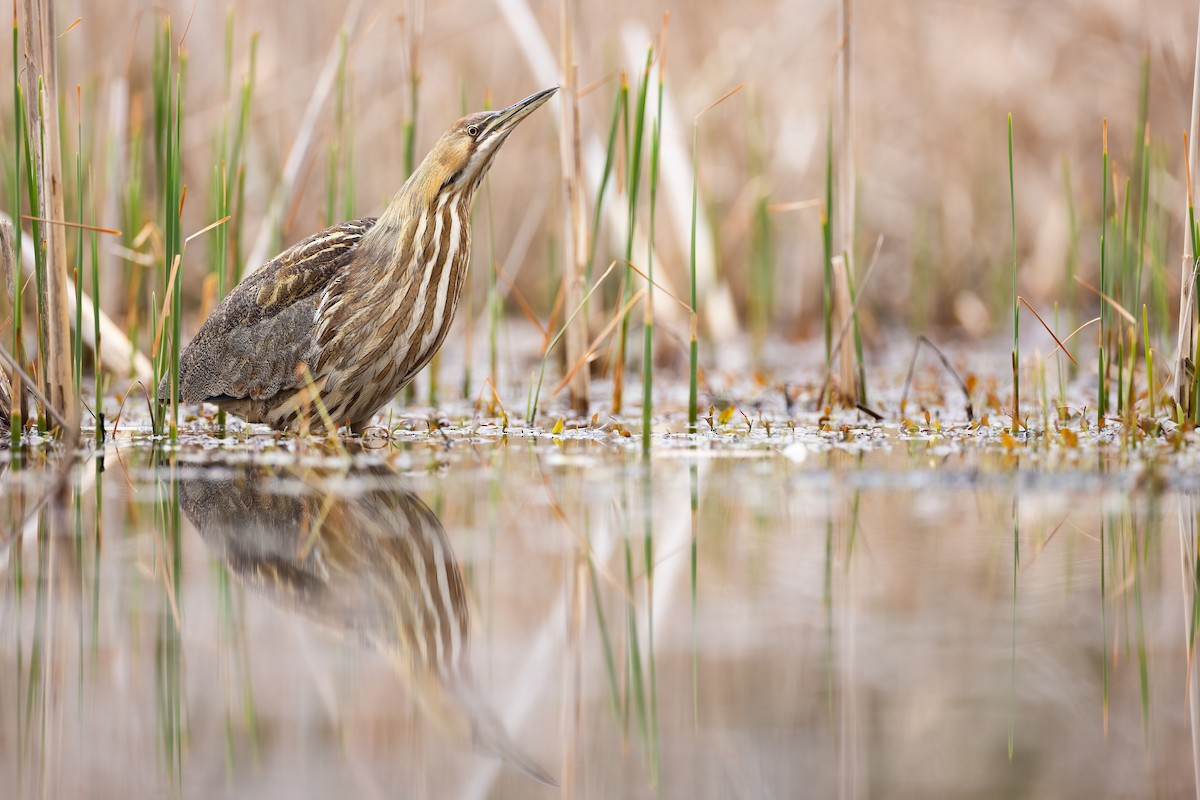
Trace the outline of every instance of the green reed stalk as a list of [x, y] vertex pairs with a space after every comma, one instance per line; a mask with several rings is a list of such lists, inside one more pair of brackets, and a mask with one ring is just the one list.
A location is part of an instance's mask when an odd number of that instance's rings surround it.
[[689, 269], [690, 306], [689, 367], [688, 433], [697, 433], [698, 415], [698, 314], [696, 263], [696, 247], [698, 200], [698, 143], [699, 115], [693, 123], [693, 183], [690, 232]]
[[[597, 628], [600, 634], [610, 700], [615, 717], [620, 720], [621, 712], [619, 693], [619, 685], [616, 673], [615, 659], [608, 625], [599, 589], [599, 583], [593, 555], [593, 550], [589, 547], [586, 554], [593, 605], [596, 613]], [[587, 519], [585, 515], [585, 532], [587, 529]]]
[[1135, 207], [1137, 214], [1137, 249], [1133, 252], [1134, 276], [1134, 284], [1131, 308], [1134, 310], [1141, 305], [1142, 277], [1145, 254], [1145, 238], [1147, 221], [1149, 170], [1149, 152], [1150, 148], [1148, 115], [1149, 111], [1149, 90], [1150, 68], [1148, 54], [1143, 53], [1141, 64], [1137, 124], [1134, 132], [1133, 185], [1138, 191]]
[[410, 83], [410, 104], [408, 118], [403, 127], [405, 175], [410, 177], [415, 168], [415, 140], [419, 106], [419, 85], [420, 81], [419, 74], [414, 63], [409, 73]]
[[[138, 233], [144, 225], [143, 198], [142, 194], [143, 168], [142, 162], [143, 140], [141, 131], [133, 130], [129, 142], [128, 170], [124, 180], [125, 192], [121, 202], [122, 226], [122, 245], [132, 252]], [[129, 260], [123, 260], [122, 272], [123, 282], [126, 288], [127, 318], [126, 326], [129, 339], [133, 345], [132, 351], [139, 349], [142, 304], [143, 268]], [[127, 369], [132, 372], [133, 367], [133, 352]]]
[[1149, 405], [1149, 415], [1152, 420], [1157, 417], [1154, 378], [1154, 368], [1149, 330], [1147, 306], [1142, 304], [1142, 322], [1144, 355], [1148, 383], [1147, 390]]
[[342, 154], [346, 132], [346, 76], [347, 44], [348, 40], [346, 30], [341, 30], [338, 43], [339, 51], [335, 87], [334, 124], [334, 135], [330, 144], [327, 160], [325, 226], [330, 227], [336, 223], [339, 180], [344, 163]]
[[649, 186], [649, 240], [647, 248], [647, 294], [644, 304], [643, 353], [642, 445], [643, 456], [648, 457], [650, 452], [653, 378], [653, 346], [654, 248], [655, 244], [657, 192], [660, 154], [664, 64], [660, 61], [658, 77], [656, 117], [652, 126]]
[[1138, 198], [1138, 234], [1135, 255], [1134, 308], [1142, 305], [1142, 289], [1145, 258], [1148, 221], [1149, 197], [1149, 181], [1150, 169], [1149, 156], [1150, 148], [1148, 122], [1142, 130], [1142, 139], [1140, 177], [1141, 186]]
[[[1193, 291], [1200, 290], [1200, 272], [1195, 269], [1196, 262], [1200, 262], [1200, 255], [1195, 255], [1197, 242], [1200, 241], [1200, 229], [1197, 228], [1197, 224], [1193, 200], [1190, 191], [1190, 177], [1189, 180], [1188, 221], [1189, 232], [1191, 237], [1193, 258], [1193, 271], [1195, 275]], [[1189, 404], [1190, 418], [1193, 424], [1200, 422], [1200, 368], [1193, 369], [1191, 392], [1191, 400]], [[1200, 337], [1200, 326], [1193, 332], [1194, 336]], [[1200, 302], [1200, 293], [1192, 295]]]
[[[1114, 296], [1117, 302], [1124, 303], [1127, 297], [1127, 282], [1130, 278], [1128, 243], [1128, 236], [1130, 205], [1129, 191], [1132, 179], [1126, 178], [1122, 216], [1121, 247], [1122, 253], [1119, 265], [1121, 272], [1113, 287]], [[1118, 327], [1117, 336], [1117, 365], [1118, 369], [1117, 384], [1117, 416], [1124, 416], [1124, 345], [1125, 341]]]
[[1115, 299], [1124, 306], [1132, 295], [1133, 289], [1131, 285], [1135, 272], [1132, 268], [1132, 259], [1133, 255], [1130, 251], [1130, 241], [1129, 233], [1131, 206], [1130, 190], [1132, 185], [1132, 177], [1126, 177], [1124, 189], [1124, 200], [1122, 204], [1121, 256], [1120, 267], [1121, 273], [1113, 288]]
[[81, 88], [77, 85], [77, 138], [75, 186], [77, 205], [77, 223], [79, 227], [75, 230], [76, 252], [74, 275], [75, 301], [75, 322], [72, 339], [73, 351], [72, 371], [73, 387], [77, 396], [82, 397], [82, 368], [83, 356], [82, 305], [84, 261], [84, 238], [83, 234], [84, 216], [84, 201], [82, 155], [83, 134], [81, 100]]
[[[169, 59], [169, 18], [164, 25], [167, 32], [165, 47], [162, 36], [155, 36], [154, 43], [152, 75], [155, 161], [160, 185], [166, 182], [163, 177], [167, 172], [167, 122]], [[162, 345], [158, 335], [156, 291], [151, 290], [152, 303], [148, 319], [150, 323], [150, 334], [153, 342], [151, 355], [153, 371], [151, 392], [155, 394], [164, 374], [164, 362]], [[152, 431], [155, 436], [162, 435], [164, 416], [161, 405], [153, 402]], [[169, 273], [169, 256], [166, 256], [168, 272], [162, 274], [161, 281], [165, 285]], [[164, 219], [169, 222], [170, 211], [164, 210]], [[163, 199], [163, 205], [169, 210], [169, 200]]]
[[236, 181], [235, 202], [233, 209], [231, 258], [233, 270], [231, 285], [236, 285], [241, 279], [243, 263], [242, 233], [244, 229], [245, 194], [245, 165], [242, 158], [242, 152], [248, 137], [249, 122], [256, 79], [256, 70], [259, 35], [255, 32], [250, 39], [250, 59], [249, 72], [242, 85], [237, 128], [227, 172]]
[[1014, 755], [1015, 733], [1015, 724], [1017, 653], [1018, 580], [1020, 568], [1020, 527], [1019, 494], [1014, 493], [1012, 508], [1013, 529], [1012, 618], [1009, 702], [1008, 737], [1008, 757], [1011, 764]]
[[182, 265], [176, 269], [171, 268], [176, 257], [182, 257], [183, 243], [181, 226], [183, 194], [181, 152], [183, 107], [182, 80], [187, 60], [181, 56], [178, 70], [175, 77], [174, 104], [174, 120], [170, 136], [170, 159], [167, 197], [169, 226], [167, 270], [174, 272], [174, 283], [172, 288], [171, 327], [171, 419], [170, 434], [173, 442], [177, 437], [179, 396], [179, 365], [182, 329]]
[[[105, 437], [103, 408], [104, 386], [100, 364], [100, 355], [102, 348], [100, 325], [100, 282], [98, 233], [95, 229], [97, 225], [96, 204], [92, 197], [92, 229], [90, 235], [90, 264], [91, 270], [94, 352], [94, 411], [96, 422], [95, 434], [97, 446], [102, 445]], [[100, 492], [99, 474], [97, 474], [97, 490], [96, 494], [97, 516], [99, 515]], [[99, 582], [98, 574], [95, 582]]]
[[[234, 13], [232, 6], [227, 10], [224, 45], [224, 105], [215, 161], [211, 194], [213, 219], [222, 219], [228, 216], [229, 205], [228, 166], [230, 139], [230, 110], [232, 90], [232, 74], [234, 27]], [[228, 225], [219, 225], [215, 232], [210, 267], [215, 280], [217, 301], [223, 300], [226, 290], [225, 284], [227, 271]], [[224, 438], [226, 431], [226, 416], [224, 410], [218, 410], [216, 421], [216, 438]]]
[[178, 481], [169, 479], [169, 488], [160, 480], [157, 487], [157, 522], [164, 541], [160, 544], [169, 555], [169, 583], [163, 590], [163, 607], [155, 640], [155, 687], [160, 752], [173, 795], [181, 798], [183, 793], [183, 754], [186, 731], [183, 710], [184, 685], [181, 633], [174, 616], [169, 610], [170, 597], [181, 598], [182, 559]]
[[657, 786], [659, 782], [659, 735], [656, 664], [654, 638], [654, 562], [653, 513], [654, 506], [653, 483], [651, 467], [648, 461], [643, 467], [642, 479], [643, 495], [643, 534], [645, 569], [645, 589], [648, 675], [647, 744], [649, 755], [649, 776], [651, 785]]
[[1063, 185], [1068, 218], [1068, 243], [1066, 269], [1065, 304], [1072, 329], [1077, 312], [1076, 299], [1077, 290], [1076, 283], [1076, 277], [1078, 269], [1078, 244], [1079, 230], [1077, 213], [1072, 185], [1069, 161], [1065, 157], [1062, 163]]
[[1132, 184], [1133, 178], [1129, 175], [1124, 186], [1124, 201], [1121, 205], [1121, 259], [1117, 264], [1117, 269], [1121, 271], [1112, 287], [1112, 297], [1123, 306], [1133, 295], [1133, 253], [1129, 253], [1129, 189]]
[[693, 725], [697, 727], [699, 722], [698, 642], [697, 638], [698, 552], [699, 527], [698, 522], [699, 493], [698, 466], [694, 459], [689, 466], [690, 490], [690, 518], [691, 524], [690, 573], [691, 627], [692, 689]]
[[1101, 666], [1103, 730], [1107, 735], [1109, 699], [1108, 648], [1107, 591], [1106, 593], [1107, 575], [1105, 551], [1106, 535], [1106, 524], [1107, 515], [1102, 515], [1100, 523], [1100, 584], [1102, 660]]
[[[171, 25], [169, 19], [165, 23], [155, 49], [154, 85], [155, 89], [155, 143], [159, 161], [164, 242], [164, 261], [161, 273], [163, 296], [171, 298], [163, 327], [164, 336], [169, 336], [169, 346], [160, 339], [158, 350], [154, 355], [156, 387], [162, 376], [167, 376], [170, 394], [167, 400], [170, 418], [169, 433], [173, 442], [178, 436], [179, 361], [181, 330], [182, 267], [175, 268], [176, 258], [182, 258], [183, 243], [181, 228], [183, 193], [181, 151], [183, 107], [182, 89], [186, 60], [181, 54], [177, 68], [172, 51]], [[168, 409], [160, 407], [154, 421], [154, 433], [159, 436], [163, 431]], [[155, 319], [157, 308], [150, 318]]]
[[1012, 359], [1013, 381], [1013, 410], [1010, 431], [1015, 436], [1019, 430], [1019, 421], [1020, 403], [1019, 398], [1020, 384], [1019, 367], [1020, 363], [1019, 350], [1019, 307], [1017, 289], [1017, 273], [1018, 269], [1017, 254], [1013, 141], [1013, 124], [1012, 113], [1008, 114], [1008, 159], [1010, 191], [1010, 209], [1012, 252], [1012, 290], [1011, 299], [1013, 315], [1013, 340]]
[[494, 204], [490, 187], [490, 179], [485, 178], [485, 190], [487, 202], [488, 240], [488, 263], [486, 271], [486, 298], [488, 333], [488, 355], [489, 375], [494, 385], [499, 380], [498, 371], [498, 330], [502, 314], [502, 301], [499, 293], [495, 245]]
[[747, 321], [751, 336], [751, 363], [754, 370], [760, 371], [762, 352], [770, 323], [773, 276], [771, 253], [771, 229], [770, 214], [768, 210], [769, 198], [765, 189], [766, 183], [760, 128], [757, 123], [751, 126], [750, 157], [751, 183], [755, 188], [755, 195], [751, 226], [749, 266], [750, 270], [750, 285], [748, 295]]
[[[409, 76], [409, 97], [410, 101], [409, 114], [403, 129], [405, 177], [411, 176], [415, 168], [415, 141], [419, 108], [419, 87], [420, 83], [418, 33], [415, 29], [410, 31], [409, 51], [410, 55]], [[411, 382], [402, 390], [401, 397], [405, 405], [411, 404], [415, 396], [415, 386]]]
[[825, 162], [825, 187], [824, 204], [821, 210], [821, 217], [823, 252], [823, 311], [825, 364], [831, 363], [832, 330], [833, 276], [832, 258], [833, 254], [832, 238], [833, 206], [833, 108], [831, 102], [827, 117], [827, 128]]
[[[1148, 214], [1147, 237], [1150, 268], [1149, 286], [1150, 292], [1150, 306], [1154, 308], [1157, 322], [1158, 341], [1168, 341], [1170, 334], [1171, 315], [1168, 308], [1167, 274], [1168, 266], [1169, 228], [1168, 213], [1162, 204], [1152, 203], [1154, 214]], [[1158, 174], [1164, 171], [1165, 154], [1162, 148], [1151, 148], [1151, 172]]]
[[[213, 179], [210, 195], [214, 219], [221, 219], [226, 215], [229, 204], [228, 181], [228, 167], [231, 130], [232, 81], [234, 36], [234, 10], [232, 6], [227, 9], [224, 41], [223, 84], [223, 105], [221, 123], [214, 160]], [[226, 275], [225, 271], [227, 256], [228, 233], [226, 225], [221, 225], [214, 233], [213, 257], [210, 266], [215, 279], [218, 302], [224, 295]]]
[[[13, 95], [14, 120], [17, 130], [14, 136], [14, 145], [10, 205], [12, 211], [14, 234], [13, 272], [12, 349], [13, 357], [23, 365], [24, 355], [22, 317], [22, 289], [23, 285], [21, 264], [23, 237], [23, 228], [21, 220], [21, 194], [20, 190], [22, 155], [22, 145], [28, 141], [22, 132], [28, 130], [24, 124], [25, 114], [23, 99], [19, 83], [19, 32], [16, 4], [14, 0], [12, 33]], [[14, 451], [19, 450], [24, 423], [22, 416], [24, 390], [20, 378], [14, 372], [12, 405], [10, 423], [10, 441]]]
[[[1102, 168], [1102, 195], [1100, 249], [1100, 280], [1102, 293], [1109, 294], [1109, 281], [1107, 268], [1106, 249], [1108, 206], [1108, 170], [1107, 119], [1103, 123]], [[1109, 326], [1109, 313], [1107, 300], [1101, 299], [1098, 362], [1098, 386], [1097, 413], [1101, 416], [1107, 413], [1108, 407], [1106, 343]]]
[[632, 686], [632, 698], [639, 729], [643, 742], [648, 748], [649, 738], [646, 697], [638, 627], [636, 606], [632, 599], [637, 595], [634, 576], [632, 550], [628, 537], [624, 542], [626, 592], [628, 597], [626, 617], [628, 642], [626, 666], [627, 674]]
[[[634, 128], [629, 143], [630, 154], [628, 192], [628, 222], [625, 253], [625, 292], [622, 302], [627, 302], [632, 294], [632, 267], [633, 249], [641, 168], [646, 103], [650, 68], [653, 57], [653, 47], [648, 49], [645, 67], [640, 78], [635, 104]], [[613, 415], [620, 415], [622, 407], [629, 319], [629, 313], [622, 314], [613, 369]], [[629, 132], [629, 121], [626, 117], [626, 131]]]
[[[40, 383], [44, 390], [48, 385], [48, 330], [45, 286], [47, 279], [47, 244], [42, 231], [42, 223], [31, 223], [35, 244], [35, 274], [37, 321], [37, 346]], [[31, 144], [32, 132], [28, 130], [28, 119], [26, 118], [27, 137], [25, 147], [27, 158], [26, 166], [30, 197], [30, 208], [35, 216], [42, 207], [41, 188], [34, 168], [33, 151]], [[44, 113], [44, 82], [39, 76], [37, 101], [38, 111], [38, 163], [46, 164]], [[39, 403], [38, 420], [38, 432], [44, 435], [47, 430], [47, 412]]]
[[606, 191], [613, 171], [616, 153], [617, 136], [623, 102], [623, 94], [628, 94], [627, 76], [622, 72], [620, 79], [620, 84], [615, 92], [606, 148], [605, 159], [599, 185], [597, 191], [592, 223], [588, 257], [585, 265], [584, 276], [585, 285], [590, 284], [594, 263], [595, 254], [600, 232], [601, 218]]

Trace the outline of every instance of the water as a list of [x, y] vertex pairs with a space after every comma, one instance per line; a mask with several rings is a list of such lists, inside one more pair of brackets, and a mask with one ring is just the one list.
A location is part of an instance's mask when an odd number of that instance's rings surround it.
[[648, 469], [620, 434], [579, 433], [564, 440], [484, 429], [416, 435], [351, 451], [255, 435], [219, 448], [208, 438], [169, 451], [126, 440], [75, 465], [55, 487], [58, 458], [30, 451], [3, 475], [0, 631], [0, 789], [5, 797], [985, 797], [1176, 797], [1196, 793], [1188, 656], [1196, 570], [1194, 483], [1171, 454], [1137, 455], [1115, 445], [1011, 452], [1000, 444], [903, 438], [894, 427], [843, 436], [757, 428], [749, 435], [732, 426], [694, 448], [684, 439], [661, 440]]

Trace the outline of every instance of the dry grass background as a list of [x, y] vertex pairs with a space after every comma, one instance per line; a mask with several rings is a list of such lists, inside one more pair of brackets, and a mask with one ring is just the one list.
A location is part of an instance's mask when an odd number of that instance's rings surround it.
[[[1112, 155], [1121, 185], [1131, 169], [1141, 60], [1150, 59], [1150, 130], [1163, 155], [1150, 183], [1154, 200], [1170, 212], [1169, 286], [1177, 292], [1184, 196], [1182, 135], [1188, 122], [1195, 7], [1180, 0], [1106, 0], [1084, 2], [904, 0], [884, 3], [859, 0], [855, 9], [860, 274], [881, 235], [881, 256], [862, 308], [879, 323], [962, 325], [976, 335], [1006, 330], [1010, 254], [1005, 119], [1010, 110], [1015, 118], [1020, 291], [1043, 306], [1064, 298], [1069, 239], [1062, 164], [1069, 163], [1080, 220], [1080, 273], [1096, 283], [1102, 119], [1108, 118]], [[692, 116], [737, 83], [747, 89], [705, 117], [701, 129], [701, 198], [712, 226], [719, 280], [728, 286], [743, 323], [751, 280], [752, 221], [756, 198], [782, 203], [819, 198], [823, 190], [825, 131], [837, 63], [836, 2], [698, 1], [670, 9], [667, 100], [678, 120], [663, 143], [689, 158]], [[366, 3], [350, 44], [351, 96], [358, 214], [376, 214], [403, 181], [403, 127], [409, 103], [408, 42], [415, 17], [422, 16], [417, 158], [463, 109], [505, 104], [542, 87], [496, 1]], [[198, 230], [211, 221], [207, 196], [214, 164], [214, 139], [225, 108], [222, 81], [226, 5], [217, 3], [62, 1], [58, 10], [62, 28], [83, 20], [60, 39], [62, 87], [84, 86], [85, 133], [95, 154], [108, 152], [110, 131], [150, 123], [150, 64], [156, 20], [169, 13], [188, 57], [183, 161], [188, 191], [184, 230]], [[253, 240], [325, 58], [335, 44], [345, 9], [338, 4], [303, 0], [238, 4], [233, 69], [235, 85], [247, 70], [250, 34], [260, 34], [259, 66], [248, 154], [246, 239]], [[504, 261], [531, 213], [539, 224], [520, 266], [519, 285], [544, 316], [558, 283], [562, 196], [556, 108], [527, 122], [506, 146], [491, 178], [496, 258]], [[618, 0], [578, 3], [580, 85], [598, 84], [581, 102], [583, 134], [603, 144], [619, 69], [635, 70], [646, 41], [660, 29], [663, 6]], [[812, 209], [772, 214], [773, 328], [788, 335], [819, 336], [822, 258], [818, 213]], [[323, 226], [324, 160], [332, 129], [331, 103], [321, 115], [315, 142], [279, 234], [286, 245]], [[660, 268], [679, 289], [686, 287], [687, 228], [659, 221]], [[197, 306], [208, 240], [195, 242], [184, 265], [187, 303]], [[483, 199], [476, 214], [475, 296], [483, 292], [488, 229]], [[557, 53], [560, 3], [531, 4], [542, 33]], [[128, 124], [111, 118], [111, 93], [125, 80], [132, 91]], [[666, 182], [664, 201], [691, 193], [690, 172]], [[112, 279], [101, 293], [106, 308], [119, 312], [122, 288]], [[596, 261], [606, 263], [622, 250], [607, 228]], [[65, 114], [67, 152], [74, 152], [74, 109]], [[100, 183], [126, 180], [97, 164]], [[101, 225], [120, 222], [112, 205], [101, 212]], [[8, 58], [0, 60], [0, 85], [9, 86]], [[119, 274], [115, 256], [108, 256], [105, 275]], [[0, 115], [11, 128], [11, 102]]]

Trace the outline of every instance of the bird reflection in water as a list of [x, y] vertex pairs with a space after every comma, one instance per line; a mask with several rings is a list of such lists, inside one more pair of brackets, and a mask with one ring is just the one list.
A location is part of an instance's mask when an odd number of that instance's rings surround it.
[[358, 639], [382, 653], [427, 717], [459, 741], [469, 737], [476, 747], [497, 756], [541, 782], [553, 785], [553, 780], [514, 745], [494, 713], [482, 701], [469, 673], [467, 653], [470, 635], [468, 598], [455, 556], [440, 520], [418, 496], [398, 485], [395, 475], [385, 466], [349, 477], [325, 470], [308, 470], [302, 477], [276, 466], [256, 465], [228, 469], [208, 466], [180, 479], [181, 506], [211, 550], [245, 586], [287, 612], [303, 616], [330, 630]]

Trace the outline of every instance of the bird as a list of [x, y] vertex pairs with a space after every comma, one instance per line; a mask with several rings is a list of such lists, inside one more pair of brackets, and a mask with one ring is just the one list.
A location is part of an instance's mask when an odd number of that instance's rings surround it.
[[[479, 187], [501, 147], [516, 126], [555, 94], [557, 86], [537, 92], [503, 109], [470, 114], [455, 122], [439, 139], [378, 218], [354, 219], [318, 232], [287, 249], [242, 281], [220, 302], [179, 356], [179, 400], [188, 404], [210, 403], [251, 423], [264, 423], [280, 431], [325, 433], [329, 427], [347, 428], [354, 434], [362, 433], [377, 412], [416, 376], [442, 345], [450, 327], [467, 274], [471, 247], [470, 212]], [[164, 377], [157, 391], [160, 402], [170, 400], [171, 387]]]
[[555, 780], [517, 747], [473, 680], [468, 655], [471, 632], [470, 599], [450, 540], [438, 516], [384, 464], [368, 465], [348, 478], [340, 467], [243, 463], [224, 469], [205, 465], [179, 471], [180, 506], [214, 556], [224, 563], [238, 582], [286, 614], [299, 616], [342, 638], [380, 653], [401, 681], [424, 716], [448, 736], [498, 757], [541, 783], [554, 786]]

